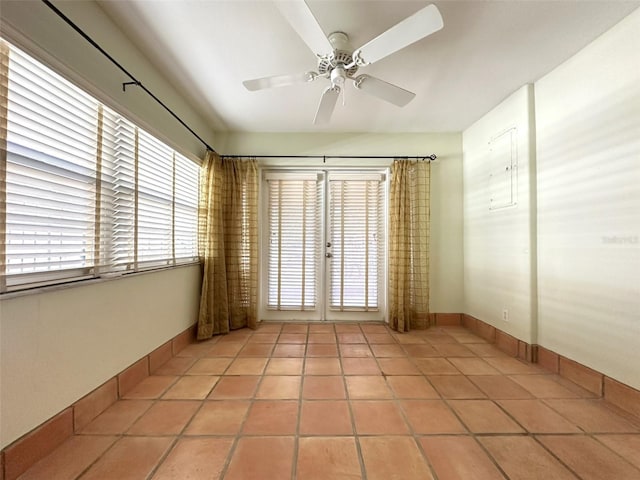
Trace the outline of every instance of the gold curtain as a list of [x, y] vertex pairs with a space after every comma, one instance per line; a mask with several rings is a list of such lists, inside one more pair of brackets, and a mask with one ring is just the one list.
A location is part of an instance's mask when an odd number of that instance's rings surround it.
[[256, 328], [257, 318], [257, 204], [258, 174], [255, 160], [223, 159], [213, 152], [207, 152], [201, 171], [199, 219], [199, 254], [204, 266], [197, 339], [207, 339], [213, 335], [244, 327]]
[[430, 188], [430, 163], [405, 160], [395, 160], [392, 166], [389, 206], [390, 214], [389, 263], [389, 324], [393, 329], [406, 332], [413, 328], [426, 328], [429, 323], [429, 210]]

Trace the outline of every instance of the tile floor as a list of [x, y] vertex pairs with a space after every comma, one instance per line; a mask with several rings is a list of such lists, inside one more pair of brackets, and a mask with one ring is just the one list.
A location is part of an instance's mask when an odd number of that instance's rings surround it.
[[397, 480], [545, 479], [624, 480], [640, 479], [640, 424], [612, 410], [586, 391], [540, 368], [509, 357], [461, 327], [439, 327], [397, 335], [381, 324], [264, 324], [255, 331], [243, 330], [189, 346], [49, 456], [27, 471], [21, 479], [109, 479], [340, 480], [344, 479]]

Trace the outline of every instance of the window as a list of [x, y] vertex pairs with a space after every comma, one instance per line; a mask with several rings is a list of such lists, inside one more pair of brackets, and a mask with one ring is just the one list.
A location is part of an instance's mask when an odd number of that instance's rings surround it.
[[197, 260], [198, 165], [169, 147], [19, 50], [0, 40], [0, 111], [7, 112], [0, 117], [0, 233], [0, 293], [39, 285], [99, 276], [106, 273], [131, 272]]

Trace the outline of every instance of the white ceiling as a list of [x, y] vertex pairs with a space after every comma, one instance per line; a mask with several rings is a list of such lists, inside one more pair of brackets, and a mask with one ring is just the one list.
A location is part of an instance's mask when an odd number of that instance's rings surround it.
[[[359, 70], [415, 92], [417, 97], [404, 108], [393, 106], [347, 86], [345, 94], [346, 106], [339, 103], [329, 126], [315, 127], [312, 122], [319, 99], [329, 82], [323, 78], [312, 83], [255, 92], [246, 91], [241, 82], [251, 78], [316, 70], [315, 56], [286, 21], [272, 1], [216, 0], [98, 0], [103, 9], [167, 78], [217, 130], [267, 132], [429, 132], [462, 131], [521, 85], [535, 81], [572, 55], [639, 6], [639, 1], [587, 1], [583, 0], [529, 1], [435, 1], [445, 22], [442, 30], [374, 64]], [[348, 33], [353, 47], [358, 47], [431, 2], [427, 0], [403, 1], [306, 0], [326, 35], [336, 30]]]

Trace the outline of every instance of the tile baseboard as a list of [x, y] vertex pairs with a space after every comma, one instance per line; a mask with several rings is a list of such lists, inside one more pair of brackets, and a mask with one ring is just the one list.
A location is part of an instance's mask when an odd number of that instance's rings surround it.
[[0, 453], [0, 480], [15, 480], [29, 468], [54, 450], [74, 434], [79, 432], [101, 413], [122, 397], [143, 379], [152, 374], [160, 367], [196, 339], [196, 325], [193, 325], [137, 361], [62, 411], [2, 449]]
[[[467, 314], [458, 314], [461, 318], [459, 325], [464, 327], [493, 344], [503, 352], [527, 362], [537, 364], [552, 373], [557, 374], [586, 390], [603, 399], [610, 404], [623, 411], [640, 421], [640, 391], [573, 360], [539, 345], [529, 344], [510, 335], [477, 318]], [[435, 313], [431, 316], [433, 325], [452, 325], [451, 320], [455, 314], [441, 314]], [[439, 322], [440, 315], [444, 315], [445, 322]]]

